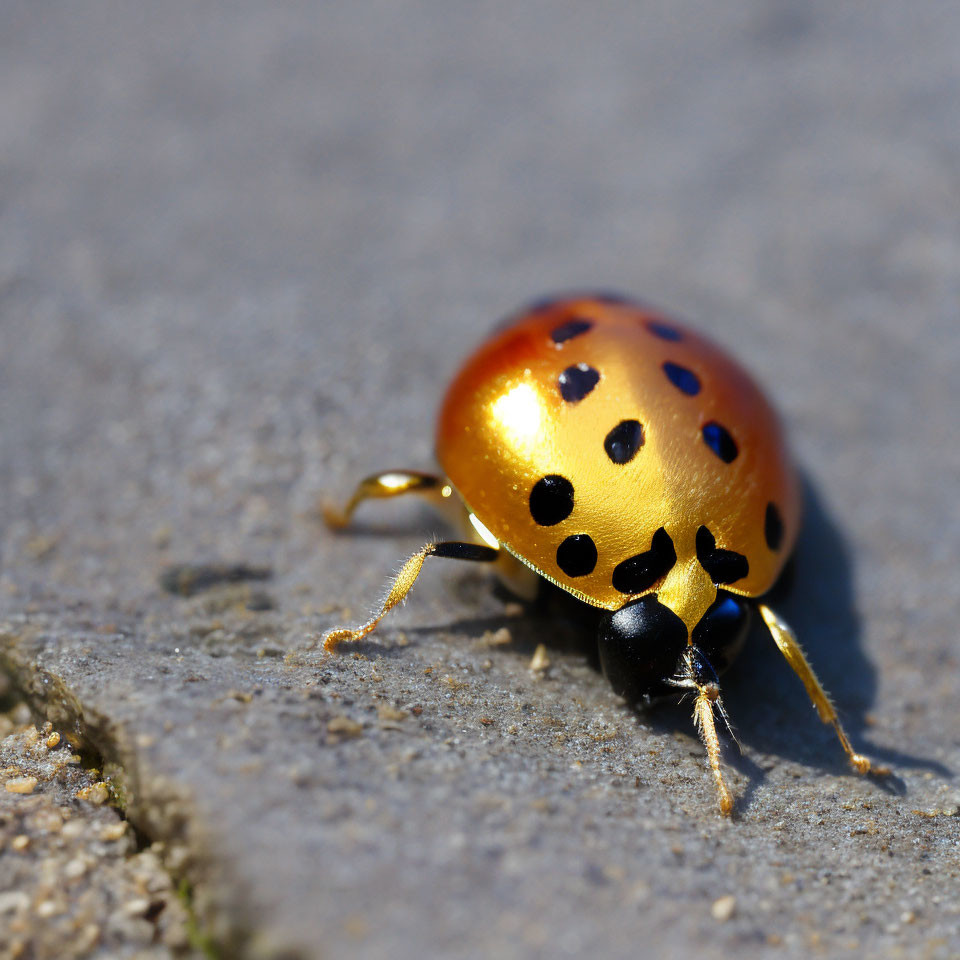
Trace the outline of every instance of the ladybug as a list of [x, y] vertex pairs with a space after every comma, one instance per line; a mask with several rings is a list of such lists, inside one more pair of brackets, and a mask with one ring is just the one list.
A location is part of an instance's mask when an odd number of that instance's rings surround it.
[[646, 701], [681, 689], [693, 696], [695, 723], [707, 751], [723, 815], [731, 814], [734, 801], [723, 779], [714, 710], [726, 721], [718, 678], [741, 649], [755, 610], [802, 682], [822, 721], [832, 725], [855, 770], [867, 774], [872, 763], [853, 749], [828, 698], [789, 626], [762, 600], [778, 580], [792, 552], [800, 527], [801, 489], [776, 413], [748, 372], [706, 337], [650, 308], [622, 296], [583, 293], [539, 301], [509, 318], [466, 362], [451, 382], [437, 420], [436, 451], [444, 476], [395, 469], [363, 480], [343, 510], [326, 509], [330, 526], [345, 526], [360, 501], [415, 493], [460, 506], [469, 539], [428, 543], [404, 564], [378, 614], [357, 629], [333, 629], [324, 636], [326, 650], [365, 637], [410, 590], [428, 556], [492, 563], [513, 591], [529, 599], [533, 582], [543, 578], [595, 610], [600, 665], [616, 692], [633, 701]]

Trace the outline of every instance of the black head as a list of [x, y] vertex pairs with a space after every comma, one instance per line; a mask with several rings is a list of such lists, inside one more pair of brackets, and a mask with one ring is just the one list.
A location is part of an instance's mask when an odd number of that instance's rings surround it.
[[[602, 669], [615, 691], [629, 700], [636, 701], [661, 696], [675, 691], [669, 680], [677, 675], [680, 663], [687, 646], [687, 630], [682, 620], [651, 594], [601, 617], [598, 627], [598, 649]], [[692, 642], [719, 675], [727, 668], [743, 645], [751, 621], [751, 608], [748, 601], [722, 592], [692, 632]]]

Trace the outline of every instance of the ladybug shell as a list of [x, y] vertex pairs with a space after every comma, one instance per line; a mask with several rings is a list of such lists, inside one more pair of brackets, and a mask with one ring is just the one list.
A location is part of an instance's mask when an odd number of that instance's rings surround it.
[[771, 589], [792, 550], [800, 522], [799, 484], [775, 413], [752, 378], [718, 346], [691, 330], [637, 303], [606, 296], [575, 295], [536, 305], [512, 319], [470, 357], [451, 383], [438, 421], [437, 450], [441, 465], [468, 508], [506, 549], [549, 580], [594, 606], [612, 610], [652, 592], [692, 629], [716, 598], [717, 584], [737, 595], [756, 597]]

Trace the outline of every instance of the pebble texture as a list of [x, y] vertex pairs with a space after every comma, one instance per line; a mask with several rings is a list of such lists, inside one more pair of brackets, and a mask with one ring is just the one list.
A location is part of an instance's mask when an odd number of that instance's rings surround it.
[[177, 896], [157, 850], [137, 850], [134, 834], [110, 803], [110, 791], [105, 782], [81, 765], [81, 757], [73, 752], [67, 738], [48, 723], [40, 731], [19, 714], [23, 707], [9, 715], [0, 714], [0, 956], [6, 960], [70, 960], [130, 957], [139, 960], [166, 960], [175, 956], [200, 957], [189, 945], [187, 912]]
[[[774, 2], [412, 3], [95, 2], [9, 0], [0, 7], [0, 665], [54, 728], [81, 734], [111, 767], [141, 836], [162, 843], [167, 870], [190, 881], [202, 928], [229, 957], [636, 957], [809, 956], [960, 956], [960, 656], [958, 652], [960, 333], [960, 82], [956, 69], [960, 8], [933, 0], [851, 4]], [[361, 619], [397, 565], [439, 522], [415, 504], [368, 504], [353, 534], [332, 536], [318, 519], [318, 499], [381, 467], [431, 467], [432, 421], [447, 376], [498, 317], [542, 292], [586, 286], [625, 290], [673, 309], [732, 349], [773, 393], [810, 482], [793, 594], [783, 609], [839, 703], [856, 744], [895, 771], [886, 782], [856, 779], [770, 642], [757, 634], [723, 684], [744, 753], [726, 750], [737, 816], [722, 821], [687, 706], [635, 713], [611, 693], [571, 623], [505, 606], [482, 570], [431, 560], [412, 600], [357, 650], [331, 657], [316, 646], [324, 628]]]

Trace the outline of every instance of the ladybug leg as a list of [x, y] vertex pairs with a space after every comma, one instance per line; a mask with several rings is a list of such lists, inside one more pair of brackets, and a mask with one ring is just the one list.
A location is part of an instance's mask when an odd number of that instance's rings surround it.
[[480, 562], [496, 562], [501, 552], [493, 547], [458, 541], [430, 542], [407, 560], [391, 584], [389, 592], [378, 614], [356, 629], [336, 628], [329, 631], [324, 635], [324, 649], [331, 653], [342, 642], [361, 640], [371, 632], [389, 611], [403, 601], [413, 586], [427, 557], [431, 556]]
[[393, 470], [369, 476], [360, 481], [344, 507], [340, 508], [330, 503], [323, 503], [322, 508], [324, 520], [331, 529], [342, 529], [348, 525], [357, 506], [365, 500], [390, 498], [410, 494], [416, 494], [434, 498], [439, 502], [443, 502], [452, 496], [453, 488], [441, 478], [431, 474], [406, 470]]
[[854, 769], [861, 774], [870, 773], [885, 774], [889, 772], [886, 768], [875, 768], [867, 757], [854, 750], [840, 722], [836, 711], [828, 695], [814, 672], [792, 630], [771, 608], [761, 603], [758, 608], [774, 640], [789, 664], [804, 684], [806, 691], [822, 722], [832, 725], [841, 745], [847, 754]]

